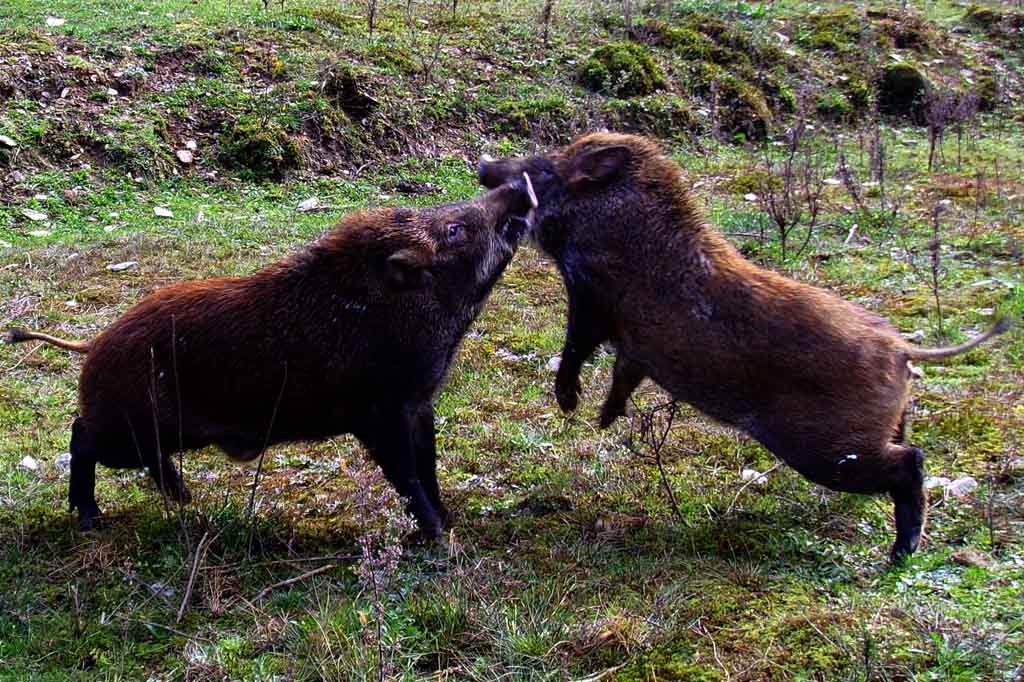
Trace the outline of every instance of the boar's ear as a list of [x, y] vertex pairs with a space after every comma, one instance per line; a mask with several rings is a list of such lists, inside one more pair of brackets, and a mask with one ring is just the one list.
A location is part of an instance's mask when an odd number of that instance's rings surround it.
[[584, 151], [572, 159], [569, 172], [569, 184], [571, 188], [577, 190], [607, 184], [626, 166], [631, 156], [631, 151], [628, 146], [620, 145], [600, 147]]
[[389, 285], [393, 288], [399, 290], [411, 290], [425, 287], [431, 280], [429, 269], [433, 259], [431, 255], [422, 249], [410, 248], [403, 248], [390, 255], [386, 262], [386, 278]]

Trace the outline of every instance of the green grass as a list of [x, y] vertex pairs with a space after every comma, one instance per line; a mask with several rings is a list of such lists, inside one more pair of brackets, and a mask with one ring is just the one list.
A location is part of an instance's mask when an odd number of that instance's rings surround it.
[[[742, 469], [768, 470], [776, 460], [753, 441], [684, 407], [665, 449], [665, 473], [678, 504], [671, 508], [657, 469], [628, 451], [626, 419], [604, 432], [595, 427], [613, 358], [603, 350], [584, 368], [580, 411], [566, 418], [553, 402], [550, 363], [564, 340], [564, 292], [553, 265], [528, 246], [521, 250], [462, 346], [437, 404], [441, 489], [456, 518], [444, 545], [407, 544], [393, 581], [376, 594], [359, 579], [361, 537], [379, 537], [386, 508], [367, 513], [360, 505], [375, 469], [351, 436], [269, 451], [252, 520], [247, 508], [253, 472], [211, 449], [185, 455], [184, 470], [196, 500], [189, 508], [166, 508], [150, 482], [136, 473], [100, 469], [97, 494], [112, 523], [102, 531], [81, 535], [66, 508], [67, 475], [55, 462], [67, 449], [80, 357], [48, 347], [0, 346], [0, 680], [379, 679], [381, 659], [388, 679], [557, 680], [599, 676], [609, 680], [1011, 680], [1024, 660], [1024, 546], [1020, 500], [1024, 487], [1024, 334], [1017, 330], [944, 366], [927, 366], [912, 390], [912, 440], [926, 450], [930, 475], [976, 477], [981, 487], [964, 499], [932, 492], [927, 540], [909, 563], [890, 569], [891, 504], [883, 499], [830, 493], [779, 467], [764, 485], [743, 486]], [[575, 82], [580, 65], [598, 46], [625, 38], [618, 6], [559, 4], [549, 48], [541, 48], [535, 23], [541, 3], [492, 4], [416, 6], [421, 21], [407, 27], [403, 6], [384, 6], [375, 37], [368, 37], [359, 6], [324, 2], [149, 2], [8, 0], [0, 11], [0, 131], [18, 142], [13, 152], [0, 147], [0, 327], [21, 324], [88, 339], [152, 289], [179, 280], [248, 273], [296, 249], [357, 207], [455, 202], [478, 193], [472, 161], [481, 153], [519, 154], [561, 143], [582, 130], [612, 122], [659, 135], [692, 178], [699, 206], [751, 259], [859, 302], [933, 345], [961, 340], [984, 328], [997, 310], [1024, 318], [1023, 137], [1012, 101], [984, 116], [965, 135], [958, 163], [955, 135], [948, 134], [936, 170], [928, 174], [926, 131], [888, 120], [880, 127], [888, 158], [885, 207], [868, 186], [860, 208], [842, 185], [827, 185], [818, 229], [802, 253], [783, 262], [776, 237], [750, 194], [763, 178], [763, 148], [713, 138], [707, 98], [688, 79], [703, 68], [690, 51], [650, 46], [669, 88], [655, 99], [613, 100], [588, 93]], [[818, 23], [799, 0], [766, 4], [689, 0], [672, 4], [671, 25], [710, 27], [720, 18], [735, 32], [702, 49], [719, 56], [745, 36], [764, 50], [777, 30], [792, 38], [763, 82], [750, 60], [717, 66], [767, 93], [776, 136], [793, 120], [781, 89], [809, 85], [815, 95], [889, 60], [892, 47], [823, 49], [796, 40]], [[953, 83], [964, 69], [996, 68], [1012, 93], [1021, 93], [1020, 50], [990, 44], [983, 32], [951, 33], [965, 10], [945, 1], [911, 5], [942, 37], [943, 63], [919, 54], [935, 80]], [[221, 155], [227, 132], [239, 121], [263, 121], [299, 144], [303, 166], [277, 180], [257, 182]], [[822, 125], [815, 147], [825, 177], [836, 177], [837, 144], [845, 150], [859, 181], [867, 181], [869, 118]], [[931, 210], [944, 199], [940, 287], [944, 334], [940, 337], [930, 278]], [[202, 537], [214, 538], [197, 566], [186, 610], [177, 618]], [[333, 567], [255, 598], [263, 589], [330, 563]], [[197, 142], [194, 164], [181, 164], [174, 155], [189, 140]], [[636, 398], [642, 408], [665, 399], [647, 383]], [[345, 73], [372, 103], [345, 94]], [[885, 20], [874, 18], [868, 33], [885, 39]], [[321, 212], [296, 210], [310, 196], [320, 200]], [[115, 274], [106, 267], [129, 259], [139, 265]], [[41, 464], [35, 473], [17, 466], [28, 455]], [[45, 27], [47, 15], [67, 19], [62, 27]]]

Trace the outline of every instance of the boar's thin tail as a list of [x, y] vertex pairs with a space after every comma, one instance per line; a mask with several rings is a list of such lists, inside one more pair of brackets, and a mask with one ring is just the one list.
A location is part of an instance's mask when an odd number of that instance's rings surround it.
[[1013, 320], [1009, 317], [1002, 317], [985, 332], [959, 345], [932, 349], [909, 347], [906, 351], [909, 360], [928, 361], [937, 361], [966, 352], [990, 339], [1007, 331], [1013, 326]]
[[46, 334], [31, 331], [19, 328], [12, 328], [5, 334], [4, 339], [7, 343], [14, 344], [34, 340], [42, 341], [70, 351], [81, 353], [88, 353], [91, 344], [88, 342], [79, 342], [66, 340]]

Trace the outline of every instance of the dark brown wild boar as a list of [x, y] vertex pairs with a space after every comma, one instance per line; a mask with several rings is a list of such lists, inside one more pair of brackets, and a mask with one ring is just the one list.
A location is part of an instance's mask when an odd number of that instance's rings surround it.
[[835, 490], [892, 495], [898, 536], [892, 549], [894, 559], [915, 551], [924, 524], [923, 452], [905, 443], [904, 426], [911, 361], [934, 362], [965, 351], [1009, 327], [1004, 320], [980, 336], [957, 347], [928, 350], [910, 346], [887, 321], [828, 292], [765, 270], [744, 259], [702, 216], [693, 202], [685, 175], [653, 142], [632, 135], [590, 134], [547, 156], [497, 161], [485, 157], [480, 163], [480, 181], [490, 188], [528, 171], [541, 202], [532, 227], [541, 248], [555, 259], [565, 283], [569, 304], [566, 339], [554, 390], [561, 409], [571, 412], [578, 402], [580, 366], [601, 342], [611, 340], [617, 351], [612, 384], [599, 420], [604, 428], [624, 413], [628, 397], [645, 377], [719, 421], [742, 429], [810, 480]]
[[438, 535], [448, 517], [437, 486], [433, 400], [459, 344], [515, 250], [536, 202], [528, 178], [520, 177], [469, 202], [424, 209], [384, 209], [355, 213], [305, 249], [248, 277], [173, 284], [150, 294], [89, 343], [74, 343], [23, 330], [11, 330], [8, 341], [42, 340], [86, 355], [79, 382], [79, 415], [72, 424], [69, 502], [78, 509], [81, 528], [91, 528], [100, 512], [94, 494], [96, 462], [115, 468], [146, 468], [169, 496], [186, 501], [191, 498], [169, 455], [214, 444], [238, 461], [253, 460], [268, 445], [352, 433], [365, 445], [427, 535]]

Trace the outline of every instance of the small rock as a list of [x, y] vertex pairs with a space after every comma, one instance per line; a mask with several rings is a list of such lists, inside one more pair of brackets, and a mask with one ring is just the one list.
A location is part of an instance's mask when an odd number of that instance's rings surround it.
[[154, 214], [158, 217], [169, 218], [173, 217], [173, 213], [168, 209], [162, 206], [158, 206], [154, 208]]
[[44, 213], [31, 209], [23, 209], [21, 214], [30, 220], [36, 222], [44, 221], [48, 219], [48, 216]]
[[118, 91], [116, 89], [107, 87], [106, 91], [106, 95], [109, 97], [118, 97], [119, 95]]
[[946, 489], [951, 495], [962, 498], [968, 496], [978, 488], [978, 483], [973, 477], [965, 476], [956, 479], [947, 485]]
[[103, 228], [104, 232], [109, 233], [114, 231], [120, 227], [119, 225], [108, 225]]
[[0, 135], [0, 144], [1, 144], [7, 147], [14, 148], [18, 146], [17, 142], [13, 139], [5, 135]]
[[71, 188], [63, 190], [63, 194], [65, 201], [71, 204], [75, 203], [79, 197], [77, 190]]
[[1, 240], [0, 241], [0, 248], [12, 248], [12, 244], [8, 242]]
[[748, 193], [744, 195], [744, 199], [749, 202], [754, 202], [758, 200], [758, 195], [757, 195], [753, 193]]
[[187, 149], [180, 149], [176, 151], [176, 155], [180, 162], [184, 164], [191, 164], [194, 159], [193, 153]]
[[742, 469], [741, 478], [744, 482], [751, 481], [756, 485], [763, 485], [767, 483], [767, 477], [762, 473], [750, 468]]
[[126, 261], [108, 265], [107, 268], [110, 271], [115, 272], [119, 272], [127, 270], [135, 267], [139, 264], [137, 261]]
[[59, 27], [65, 25], [66, 19], [58, 17], [51, 16], [47, 16], [45, 23], [47, 27]]
[[546, 364], [546, 370], [553, 372], [557, 372], [560, 366], [561, 358], [559, 354], [550, 358]]
[[18, 465], [18, 467], [28, 471], [32, 471], [34, 472], [39, 470], [39, 462], [34, 458], [30, 456], [26, 455], [21, 460]]
[[321, 206], [317, 197], [310, 197], [303, 201], [298, 205], [297, 210], [301, 212], [311, 212], [317, 210]]
[[53, 232], [50, 230], [33, 230], [28, 233], [31, 236], [41, 238], [50, 236]]
[[495, 351], [495, 356], [503, 360], [506, 360], [512, 362], [516, 362], [521, 361], [522, 357], [504, 348], [500, 348]]
[[54, 463], [55, 468], [62, 472], [67, 471], [70, 467], [72, 457], [70, 452], [66, 452], [55, 458]]
[[60, 99], [63, 99], [67, 97], [70, 92], [70, 88], [68, 87], [64, 87], [61, 91], [60, 96], [59, 94]]
[[175, 593], [174, 587], [160, 581], [157, 581], [148, 586], [154, 596], [159, 596], [169, 600]]
[[929, 490], [938, 487], [944, 488], [951, 483], [951, 479], [945, 477], [929, 476], [923, 481], [924, 488]]
[[986, 568], [990, 567], [992, 563], [991, 559], [980, 552], [971, 548], [962, 548], [952, 554], [951, 558], [957, 563], [966, 566]]
[[834, 178], [827, 178], [823, 180], [824, 184], [831, 186], [837, 186], [841, 184], [841, 180]]
[[193, 140], [187, 140], [185, 143], [185, 149], [192, 151], [197, 151], [197, 143]]

